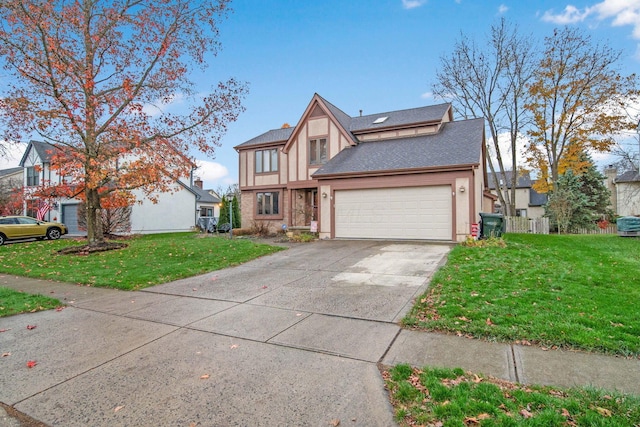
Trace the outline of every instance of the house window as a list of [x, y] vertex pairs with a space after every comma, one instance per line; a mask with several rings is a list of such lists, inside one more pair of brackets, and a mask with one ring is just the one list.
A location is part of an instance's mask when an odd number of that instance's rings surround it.
[[35, 186], [39, 185], [39, 175], [38, 171], [36, 167], [27, 167], [26, 171], [27, 179], [27, 186]]
[[256, 204], [257, 208], [256, 212], [258, 215], [275, 215], [279, 214], [279, 192], [261, 192], [257, 194]]
[[327, 163], [328, 157], [327, 138], [320, 138], [318, 139], [310, 139], [309, 149], [310, 157], [309, 163], [312, 165], [317, 165]]
[[278, 149], [270, 149], [268, 150], [257, 150], [255, 153], [255, 169], [256, 173], [278, 172]]
[[527, 217], [527, 209], [516, 209], [516, 216], [519, 217]]
[[202, 207], [200, 211], [200, 216], [203, 217], [213, 217], [213, 210], [212, 208]]

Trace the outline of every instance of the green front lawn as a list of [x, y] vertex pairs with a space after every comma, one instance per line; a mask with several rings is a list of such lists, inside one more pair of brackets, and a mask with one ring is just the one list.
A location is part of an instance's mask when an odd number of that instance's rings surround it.
[[4, 317], [22, 313], [34, 312], [56, 308], [62, 306], [59, 300], [39, 295], [33, 295], [17, 291], [4, 287], [0, 287], [0, 317]]
[[126, 240], [128, 247], [124, 249], [95, 253], [88, 255], [56, 255], [58, 250], [71, 245], [80, 245], [87, 242], [63, 239], [55, 241], [41, 241], [13, 244], [0, 247], [0, 273], [4, 273], [83, 284], [100, 287], [109, 287], [127, 290], [135, 290], [240, 264], [261, 256], [276, 252], [284, 248], [262, 244], [257, 244], [249, 240], [241, 239], [230, 240], [223, 237], [205, 237], [192, 233], [170, 233], [139, 236]]
[[640, 356], [640, 317], [637, 312], [640, 299], [640, 239], [619, 237], [614, 235], [540, 235], [506, 234], [506, 247], [470, 247], [459, 245], [450, 252], [447, 264], [434, 275], [430, 287], [403, 321], [405, 326], [506, 342], [577, 349], [629, 356]]
[[561, 426], [592, 426], [631, 427], [640, 425], [640, 397], [608, 392], [589, 388], [564, 388], [520, 385], [489, 377], [484, 377], [458, 369], [427, 368], [417, 369], [403, 364], [382, 373], [395, 410], [397, 421], [403, 426], [542, 426], [546, 427]]

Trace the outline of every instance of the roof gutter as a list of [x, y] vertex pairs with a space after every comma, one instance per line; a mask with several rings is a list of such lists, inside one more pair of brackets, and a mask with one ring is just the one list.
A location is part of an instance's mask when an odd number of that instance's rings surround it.
[[450, 172], [466, 170], [472, 170], [477, 168], [479, 164], [474, 163], [470, 164], [451, 165], [431, 167], [413, 168], [399, 169], [383, 171], [344, 172], [336, 173], [319, 174], [315, 173], [311, 175], [314, 179], [343, 179], [359, 177], [369, 177], [373, 176], [377, 177], [381, 176], [402, 175], [421, 173]]

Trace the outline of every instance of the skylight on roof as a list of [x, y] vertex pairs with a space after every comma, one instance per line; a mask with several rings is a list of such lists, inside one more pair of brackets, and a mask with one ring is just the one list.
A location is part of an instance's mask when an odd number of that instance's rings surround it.
[[374, 124], [380, 124], [387, 120], [388, 118], [388, 116], [383, 116], [385, 117], [380, 117], [376, 119], [373, 123]]

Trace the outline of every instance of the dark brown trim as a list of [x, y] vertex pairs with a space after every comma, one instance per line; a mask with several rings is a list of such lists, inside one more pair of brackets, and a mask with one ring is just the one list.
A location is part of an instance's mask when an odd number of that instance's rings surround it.
[[268, 142], [262, 143], [254, 144], [247, 146], [237, 146], [233, 148], [236, 150], [239, 154], [239, 152], [252, 150], [266, 148], [271, 148], [284, 147], [284, 143], [287, 141], [281, 140], [279, 141]]
[[478, 166], [478, 164], [464, 164], [460, 165], [453, 165], [432, 167], [418, 168], [397, 169], [378, 171], [353, 172], [317, 175], [313, 177], [319, 181], [335, 179], [343, 179], [367, 177], [389, 176], [394, 175], [418, 174], [444, 172], [464, 172], [472, 170]]
[[397, 131], [409, 129], [413, 129], [423, 127], [432, 126], [436, 125], [438, 129], [434, 133], [439, 133], [442, 123], [442, 118], [429, 121], [419, 122], [390, 126], [370, 128], [352, 131], [353, 134], [357, 136], [360, 135], [365, 135], [378, 133], [392, 131], [396, 130]]
[[[252, 200], [253, 198], [253, 220], [282, 220], [284, 217], [284, 196], [285, 188], [279, 188], [273, 189], [273, 186], [272, 189], [264, 189], [253, 191]], [[267, 192], [279, 194], [278, 201], [278, 214], [265, 215], [261, 215], [257, 213], [257, 202], [256, 198], [258, 193], [267, 193]]]

